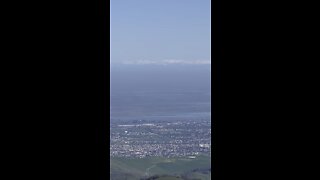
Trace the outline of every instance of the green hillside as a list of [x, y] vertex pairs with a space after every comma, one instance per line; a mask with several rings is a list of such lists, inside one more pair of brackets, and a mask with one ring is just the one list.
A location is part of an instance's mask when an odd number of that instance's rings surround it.
[[[167, 179], [210, 179], [211, 173], [211, 161], [210, 157], [206, 156], [198, 156], [194, 159], [186, 158], [171, 158], [151, 157], [138, 159], [118, 158], [111, 158], [111, 167], [110, 171], [112, 180], [122, 180], [126, 179], [139, 180], [143, 178], [148, 179], [155, 175], [152, 179], [164, 180]], [[161, 176], [163, 175], [173, 175], [171, 176]]]

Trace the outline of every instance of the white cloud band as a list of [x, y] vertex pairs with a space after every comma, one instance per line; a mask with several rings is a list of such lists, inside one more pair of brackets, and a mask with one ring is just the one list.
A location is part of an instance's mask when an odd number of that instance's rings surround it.
[[170, 59], [167, 59], [163, 60], [147, 60], [125, 61], [121, 63], [124, 64], [137, 64], [144, 65], [148, 64], [161, 65], [178, 64], [185, 64], [202, 65], [206, 64], [210, 65], [211, 64], [211, 60], [188, 60]]

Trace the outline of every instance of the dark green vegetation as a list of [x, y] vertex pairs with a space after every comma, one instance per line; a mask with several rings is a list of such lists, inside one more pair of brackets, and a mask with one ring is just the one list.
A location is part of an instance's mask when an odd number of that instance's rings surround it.
[[203, 180], [207, 180], [211, 179], [211, 161], [210, 157], [206, 156], [198, 156], [193, 159], [187, 157], [183, 158], [172, 158], [152, 157], [132, 159], [126, 158], [111, 158], [111, 167], [110, 172], [111, 176], [111, 180], [168, 180], [193, 180], [198, 179]]

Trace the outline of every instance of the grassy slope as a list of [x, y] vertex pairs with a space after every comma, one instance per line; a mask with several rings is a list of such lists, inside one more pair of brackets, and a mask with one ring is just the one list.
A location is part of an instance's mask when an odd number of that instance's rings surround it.
[[[111, 174], [117, 176], [117, 179], [121, 178], [124, 179], [123, 174], [124, 174], [130, 179], [138, 179], [144, 176], [146, 172], [146, 169], [150, 168], [148, 172], [148, 176], [165, 174], [182, 174], [186, 172], [192, 171], [193, 169], [200, 168], [210, 168], [211, 161], [210, 157], [200, 156], [195, 159], [181, 158], [171, 158], [169, 159], [156, 157], [148, 158], [137, 159], [115, 158], [111, 158]], [[203, 174], [199, 173], [191, 173], [192, 177], [196, 178], [207, 179], [208, 175]]]

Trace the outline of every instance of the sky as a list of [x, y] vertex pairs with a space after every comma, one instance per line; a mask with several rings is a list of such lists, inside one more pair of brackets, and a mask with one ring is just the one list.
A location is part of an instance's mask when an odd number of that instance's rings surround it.
[[111, 56], [110, 58], [111, 64], [210, 64], [211, 60], [211, 4], [210, 0], [111, 0], [110, 6], [111, 10], [110, 19]]

